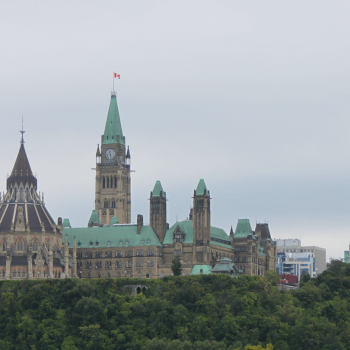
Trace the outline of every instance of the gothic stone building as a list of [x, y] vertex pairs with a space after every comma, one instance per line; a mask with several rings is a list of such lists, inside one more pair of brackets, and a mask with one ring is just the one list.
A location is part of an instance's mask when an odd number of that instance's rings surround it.
[[23, 129], [20, 149], [11, 174], [7, 179], [7, 190], [2, 198], [0, 192], [0, 279], [28, 279], [51, 278], [62, 278], [68, 276], [74, 276], [74, 263], [75, 257], [69, 255], [67, 241], [64, 247], [62, 243], [62, 219], [59, 218], [57, 226], [47, 209], [44, 202], [44, 195], [37, 192], [37, 180], [33, 174], [25, 150], [23, 136]]
[[150, 225], [143, 225], [143, 215], [137, 215], [137, 224], [131, 224], [130, 177], [130, 151], [126, 144], [122, 130], [116, 97], [116, 93], [112, 92], [104, 133], [101, 139], [101, 147], [97, 146], [96, 159], [95, 205], [86, 228], [71, 228], [68, 218], [63, 221], [62, 242], [67, 242], [72, 255], [77, 254], [76, 261], [77, 276], [83, 278], [116, 277], [137, 277], [156, 278], [172, 274], [171, 265], [174, 256], [180, 256], [184, 275], [189, 275], [194, 266], [213, 266], [223, 258], [230, 258], [247, 275], [264, 275], [268, 269], [275, 270], [275, 242], [271, 240], [268, 224], [257, 224], [255, 232], [251, 228], [248, 220], [239, 220], [235, 234], [232, 229], [229, 236], [224, 230], [211, 226], [210, 194], [202, 178], [193, 194], [193, 207], [188, 220], [176, 222], [170, 229], [166, 219], [166, 194], [163, 190], [161, 183], [157, 181], [150, 195]]

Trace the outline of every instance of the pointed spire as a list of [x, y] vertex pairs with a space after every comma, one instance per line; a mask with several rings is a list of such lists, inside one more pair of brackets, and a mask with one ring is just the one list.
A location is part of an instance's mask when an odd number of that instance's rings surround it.
[[130, 155], [129, 147], [128, 145], [127, 151], [126, 158], [130, 159], [131, 158]]
[[97, 146], [96, 157], [102, 156], [101, 155], [99, 147], [99, 143]]
[[203, 179], [200, 179], [200, 180], [198, 184], [197, 188], [195, 192], [196, 195], [204, 195], [208, 193], [208, 192], [207, 188]]
[[103, 144], [116, 144], [117, 142], [117, 136], [119, 136], [119, 143], [123, 145], [125, 144], [125, 142], [122, 130], [119, 113], [117, 104], [116, 95], [112, 93], [106, 124], [104, 133], [104, 137]]
[[12, 171], [10, 176], [7, 180], [8, 188], [11, 183], [13, 186], [16, 182], [18, 185], [22, 182], [25, 185], [27, 182], [29, 186], [33, 183], [35, 190], [37, 186], [37, 181], [33, 174], [27, 157], [23, 143], [22, 142]]
[[230, 235], [231, 236], [233, 236], [234, 232], [233, 234], [233, 229], [231, 224]]
[[20, 141], [22, 145], [25, 143], [24, 140], [24, 135], [25, 131], [23, 129], [23, 114], [22, 117], [22, 130], [19, 132], [22, 134], [21, 141]]
[[154, 188], [152, 192], [152, 197], [166, 197], [166, 194], [163, 189], [160, 181], [158, 181], [160, 180], [156, 181]]

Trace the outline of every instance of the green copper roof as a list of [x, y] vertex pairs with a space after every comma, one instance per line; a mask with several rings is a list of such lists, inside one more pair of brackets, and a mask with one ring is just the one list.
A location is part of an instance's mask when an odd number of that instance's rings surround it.
[[110, 226], [117, 225], [119, 222], [117, 217], [112, 217], [111, 221]]
[[103, 144], [116, 144], [117, 142], [117, 135], [119, 135], [119, 140], [120, 144], [124, 145], [125, 141], [123, 135], [122, 130], [119, 113], [117, 104], [116, 95], [112, 95], [111, 98], [108, 114], [104, 133], [104, 139]]
[[233, 263], [231, 259], [227, 258], [222, 258], [219, 263], [216, 264], [212, 269], [212, 273], [227, 273], [229, 274], [232, 270], [232, 272], [234, 276], [238, 276], [241, 271], [237, 268], [237, 266]]
[[138, 246], [139, 247], [145, 247], [146, 250], [148, 246], [162, 246], [152, 227], [150, 226], [143, 226], [139, 235], [137, 232], [137, 225], [117, 225], [119, 226], [114, 226], [82, 228], [67, 228], [63, 230], [62, 239], [64, 245], [66, 233], [68, 236], [69, 247], [73, 247], [74, 241], [74, 236], [76, 236], [77, 248], [115, 248], [119, 247], [122, 248]]
[[197, 187], [196, 191], [196, 195], [204, 195], [204, 191], [205, 189], [207, 194], [208, 192], [207, 188], [203, 179], [200, 179], [200, 180]]
[[[193, 244], [193, 220], [187, 220], [185, 221], [175, 223], [172, 227], [167, 230], [163, 243], [164, 244], [173, 244], [173, 234], [178, 225], [185, 234], [184, 244]], [[234, 249], [232, 248], [230, 239], [223, 229], [217, 228], [212, 226], [210, 232], [211, 239], [210, 244], [230, 249]], [[222, 243], [226, 242], [229, 244]]]
[[62, 227], [65, 228], [71, 228], [70, 222], [69, 219], [64, 219], [63, 222]]
[[160, 197], [160, 193], [162, 192], [162, 197], [166, 197], [166, 194], [163, 189], [160, 181], [158, 181], [160, 180], [156, 181], [154, 188], [152, 192], [152, 197]]
[[[212, 267], [209, 265], [194, 265], [190, 275], [210, 274], [211, 274]], [[202, 269], [202, 274], [201, 272]]]
[[98, 215], [98, 211], [96, 210], [92, 210], [92, 213], [89, 220], [89, 224], [97, 224], [97, 225], [101, 224], [100, 219]]
[[253, 235], [253, 232], [250, 224], [249, 219], [239, 219], [237, 225], [234, 236], [234, 238], [245, 238], [249, 235]]

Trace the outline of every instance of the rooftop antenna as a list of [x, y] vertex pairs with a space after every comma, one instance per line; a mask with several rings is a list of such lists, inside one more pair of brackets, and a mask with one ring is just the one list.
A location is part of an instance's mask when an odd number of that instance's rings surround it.
[[22, 116], [22, 130], [20, 132], [22, 135], [20, 143], [21, 143], [23, 146], [25, 142], [24, 139], [24, 135], [25, 131], [23, 129], [23, 113]]

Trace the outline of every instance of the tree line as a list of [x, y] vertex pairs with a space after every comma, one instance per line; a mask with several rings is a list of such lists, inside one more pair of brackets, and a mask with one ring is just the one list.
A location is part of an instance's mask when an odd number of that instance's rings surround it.
[[[181, 350], [288, 349], [350, 349], [350, 265], [334, 260], [329, 269], [313, 280], [304, 275], [300, 289], [292, 292], [280, 291], [277, 285], [278, 277], [275, 272], [268, 271], [266, 278], [255, 276], [244, 276], [234, 278], [224, 275], [174, 276], [151, 280], [126, 278], [45, 280], [0, 281], [0, 349], [23, 350], [133, 349], [142, 350], [172, 349]], [[136, 284], [148, 285], [148, 290], [133, 297], [130, 285]]]

